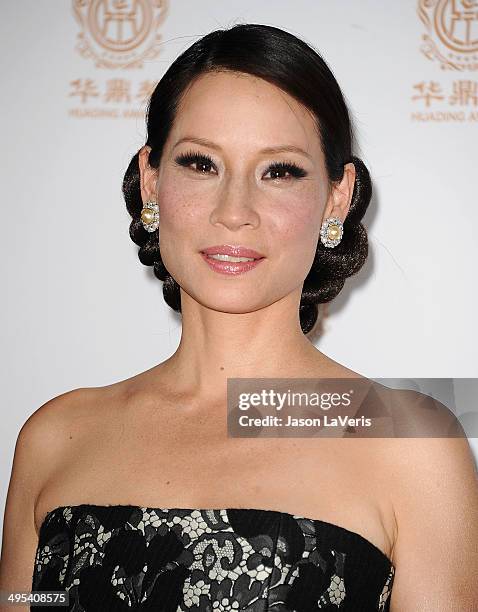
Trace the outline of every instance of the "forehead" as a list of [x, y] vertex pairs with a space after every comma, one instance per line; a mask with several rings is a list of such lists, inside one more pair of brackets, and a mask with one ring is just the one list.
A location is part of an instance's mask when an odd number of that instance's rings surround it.
[[266, 81], [250, 74], [225, 72], [209, 73], [199, 76], [187, 90], [179, 105], [171, 136], [173, 142], [186, 135], [206, 138], [215, 142], [226, 149], [240, 148], [244, 151], [253, 151], [267, 146], [292, 145], [300, 147], [319, 160], [321, 159], [321, 147], [315, 119], [310, 111], [286, 92]]

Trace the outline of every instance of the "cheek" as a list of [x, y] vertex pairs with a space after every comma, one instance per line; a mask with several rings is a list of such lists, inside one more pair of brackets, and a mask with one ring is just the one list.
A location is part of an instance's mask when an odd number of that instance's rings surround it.
[[205, 225], [205, 214], [207, 220], [206, 198], [195, 190], [186, 189], [171, 177], [162, 181], [160, 188], [157, 195], [159, 207], [160, 223], [160, 237], [159, 242], [162, 261], [167, 269], [181, 286], [187, 286], [187, 280], [190, 275], [191, 262], [195, 260], [192, 252], [199, 244]]
[[158, 198], [160, 218], [160, 230], [161, 234], [165, 239], [172, 235], [175, 237], [182, 235], [186, 236], [197, 228], [202, 216], [200, 195], [196, 193], [191, 193], [179, 188], [172, 180], [163, 184], [158, 193]]
[[272, 241], [272, 248], [277, 266], [280, 271], [280, 278], [285, 291], [288, 287], [295, 286], [306, 278], [313, 262], [319, 237], [320, 223], [322, 212], [322, 207], [318, 198], [307, 197], [293, 201], [274, 215], [275, 228], [271, 235]]
[[309, 198], [295, 199], [281, 208], [279, 214], [276, 209], [274, 220], [276, 226], [277, 232], [280, 236], [284, 248], [291, 251], [307, 253], [311, 250], [315, 250], [320, 228], [319, 226], [322, 212], [322, 208], [317, 198]]

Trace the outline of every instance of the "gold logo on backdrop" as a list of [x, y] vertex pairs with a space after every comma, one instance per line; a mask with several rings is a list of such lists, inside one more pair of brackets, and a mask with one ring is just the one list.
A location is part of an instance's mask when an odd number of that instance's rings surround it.
[[440, 62], [441, 68], [445, 70], [478, 70], [478, 0], [418, 0], [418, 14], [428, 31], [423, 37], [422, 53], [431, 60]]
[[78, 43], [76, 48], [82, 57], [94, 60], [97, 67], [110, 69], [121, 68], [142, 68], [144, 60], [149, 60], [158, 56], [160, 52], [161, 35], [157, 32], [167, 13], [167, 0], [73, 0], [73, 12], [82, 29], [78, 36]]

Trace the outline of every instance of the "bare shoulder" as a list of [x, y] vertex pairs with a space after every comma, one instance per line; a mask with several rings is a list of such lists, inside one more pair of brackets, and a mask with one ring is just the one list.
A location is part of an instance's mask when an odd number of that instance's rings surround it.
[[100, 423], [107, 412], [109, 417], [116, 406], [119, 411], [131, 394], [129, 379], [112, 384], [98, 387], [84, 387], [71, 390], [53, 398], [41, 406], [30, 415], [22, 427], [19, 435], [22, 439], [29, 440], [27, 446], [45, 451], [48, 446], [48, 453], [59, 453], [69, 448], [72, 437], [83, 432], [91, 433]]
[[43, 404], [30, 415], [23, 424], [17, 436], [14, 454], [14, 466], [23, 472], [27, 470], [27, 466], [35, 469], [35, 489], [41, 490], [43, 479], [47, 477], [49, 468], [61, 455], [67, 445], [67, 441], [75, 424], [82, 421], [78, 417], [84, 414], [97, 392], [96, 388], [78, 388], [63, 393], [54, 397]]
[[98, 391], [93, 388], [77, 388], [61, 394], [47, 401], [33, 412], [27, 419], [20, 430], [17, 443], [22, 445], [31, 452], [40, 449], [47, 452], [50, 447], [54, 451], [62, 444], [63, 438], [62, 434], [67, 432], [75, 415], [75, 411], [88, 405], [92, 396]]
[[34, 517], [35, 502], [44, 483], [48, 477], [52, 464], [56, 462], [64, 447], [73, 407], [80, 404], [88, 393], [87, 389], [75, 389], [52, 398], [33, 412], [23, 424], [17, 436], [14, 452], [4, 514], [1, 563], [0, 568], [0, 588], [13, 588], [20, 590], [30, 590], [31, 571], [37, 540]]
[[[86, 425], [91, 425], [94, 406], [101, 392], [101, 388], [85, 388], [72, 389], [52, 398], [43, 404], [30, 415], [23, 424], [18, 434], [14, 452], [11, 481], [6, 509], [7, 512], [11, 504], [17, 505], [19, 494], [17, 483], [22, 483], [22, 502], [34, 508], [37, 499], [45, 483], [56, 466], [61, 463], [62, 458], [70, 447], [69, 442], [75, 433], [85, 429]], [[25, 479], [31, 484], [28, 489], [24, 487]]]
[[390, 441], [390, 459], [393, 464], [392, 479], [392, 496], [397, 525], [397, 535], [393, 549], [393, 560], [397, 569], [391, 601], [391, 610], [419, 609], [425, 612], [435, 610], [470, 609], [478, 599], [478, 587], [475, 578], [478, 572], [478, 479], [474, 458], [467, 437], [399, 438]]
[[[377, 383], [374, 387], [393, 423], [393, 436], [382, 441], [381, 461], [388, 478], [388, 487], [396, 528], [391, 557], [397, 569], [391, 601], [391, 610], [418, 609], [428, 612], [433, 610], [472, 609], [472, 602], [478, 600], [478, 588], [473, 577], [478, 571], [478, 478], [476, 462], [471, 447], [464, 431], [454, 413], [440, 401], [419, 391], [389, 389]], [[455, 608], [446, 607], [452, 602]]]

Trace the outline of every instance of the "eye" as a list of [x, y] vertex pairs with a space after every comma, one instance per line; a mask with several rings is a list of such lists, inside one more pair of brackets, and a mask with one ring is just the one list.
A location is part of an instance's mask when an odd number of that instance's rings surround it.
[[[270, 180], [276, 180], [276, 179], [289, 181], [296, 178], [299, 179], [307, 176], [307, 172], [293, 162], [287, 161], [275, 163], [269, 166], [267, 173], [271, 173], [273, 175], [280, 175], [278, 176], [272, 176]], [[282, 175], [288, 173], [289, 177]]]
[[[194, 172], [205, 175], [210, 174], [210, 169], [215, 167], [213, 160], [209, 155], [193, 151], [189, 151], [175, 158], [175, 162], [179, 165], [187, 168], [195, 163], [196, 168], [192, 168]], [[288, 181], [294, 179], [299, 179], [307, 176], [307, 172], [292, 161], [285, 161], [281, 162], [277, 162], [269, 166], [266, 174], [270, 172], [273, 175], [270, 180], [283, 180]], [[286, 174], [290, 176], [283, 176]]]
[[192, 169], [196, 172], [200, 174], [210, 174], [209, 170], [211, 167], [215, 167], [212, 159], [209, 155], [191, 151], [190, 151], [175, 157], [175, 162], [179, 165], [184, 167], [188, 167], [192, 164], [196, 164], [196, 168]]

